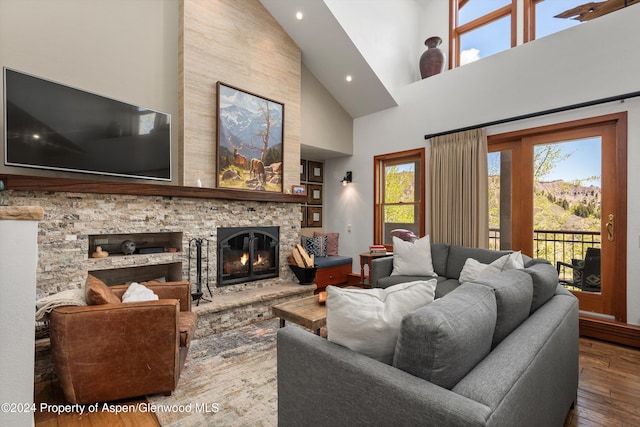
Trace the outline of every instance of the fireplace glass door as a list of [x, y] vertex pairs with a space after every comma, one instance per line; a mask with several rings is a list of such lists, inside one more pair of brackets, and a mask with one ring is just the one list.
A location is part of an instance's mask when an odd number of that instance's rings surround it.
[[218, 228], [218, 286], [222, 286], [259, 280], [278, 276], [279, 268], [278, 262], [279, 258], [279, 227], [235, 227], [231, 228]]

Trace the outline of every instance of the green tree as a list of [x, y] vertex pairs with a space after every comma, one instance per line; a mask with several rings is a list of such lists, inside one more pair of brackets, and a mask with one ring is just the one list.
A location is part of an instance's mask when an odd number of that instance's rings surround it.
[[412, 170], [402, 170], [396, 165], [385, 168], [385, 189], [384, 194], [385, 196], [384, 223], [413, 223], [415, 220], [415, 204], [415, 172]]

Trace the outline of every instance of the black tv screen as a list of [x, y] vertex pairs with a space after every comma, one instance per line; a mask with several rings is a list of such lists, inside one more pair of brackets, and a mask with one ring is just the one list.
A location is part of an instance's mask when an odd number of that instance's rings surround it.
[[9, 69], [4, 67], [4, 113], [5, 165], [23, 167], [171, 181], [171, 130], [170, 115], [129, 104]]

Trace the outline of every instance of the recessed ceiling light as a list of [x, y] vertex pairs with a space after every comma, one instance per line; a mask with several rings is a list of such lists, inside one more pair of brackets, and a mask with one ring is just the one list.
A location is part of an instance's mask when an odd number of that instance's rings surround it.
[[346, 77], [346, 81], [349, 82], [353, 81], [352, 80], [352, 76], [351, 75], [347, 75]]
[[295, 16], [298, 20], [302, 20], [304, 16], [302, 12], [300, 11], [298, 11]]

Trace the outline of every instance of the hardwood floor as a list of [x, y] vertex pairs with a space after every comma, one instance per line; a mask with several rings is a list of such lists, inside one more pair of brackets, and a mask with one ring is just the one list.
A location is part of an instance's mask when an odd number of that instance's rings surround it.
[[[640, 426], [640, 349], [628, 347], [587, 338], [580, 338], [580, 374], [577, 406], [569, 412], [564, 427], [618, 426], [623, 427]], [[56, 415], [51, 412], [35, 412], [35, 426], [90, 426], [94, 427], [129, 426], [152, 427], [159, 426], [154, 414], [147, 412], [134, 412], [116, 414], [107, 412], [88, 413], [81, 414], [75, 413]], [[35, 401], [38, 407], [41, 401], [51, 404], [64, 404], [65, 402], [57, 383], [36, 384]], [[132, 406], [145, 401], [140, 399], [118, 403], [122, 405]]]
[[[136, 399], [119, 402], [109, 402], [109, 405], [113, 404], [112, 409], [108, 411], [98, 411], [90, 413], [87, 408], [91, 405], [81, 405], [85, 408], [84, 413], [74, 412], [55, 414], [56, 410], [62, 412], [62, 408], [54, 405], [71, 405], [65, 400], [61, 389], [56, 381], [40, 383], [35, 385], [34, 400], [39, 410], [41, 402], [45, 402], [47, 406], [45, 411], [37, 411], [34, 415], [35, 425], [39, 427], [72, 427], [76, 426], [107, 427], [119, 426], [136, 427], [160, 427], [156, 416], [151, 412], [124, 412], [116, 413], [115, 409], [119, 406], [124, 409], [147, 403], [145, 399]], [[102, 409], [103, 404], [97, 406]]]
[[569, 414], [565, 423], [566, 427], [583, 426], [640, 426], [640, 349], [609, 343], [588, 338], [580, 337], [580, 369], [578, 399], [577, 405]]

